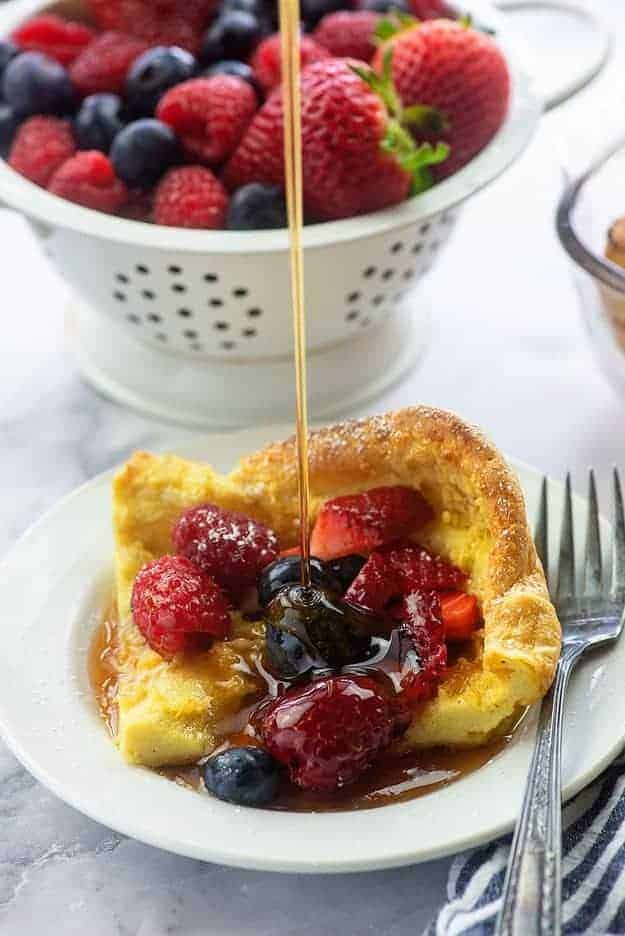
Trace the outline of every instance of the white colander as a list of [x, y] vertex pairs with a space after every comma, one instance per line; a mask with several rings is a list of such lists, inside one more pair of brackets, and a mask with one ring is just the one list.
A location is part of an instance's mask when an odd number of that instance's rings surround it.
[[[104, 391], [159, 415], [197, 424], [239, 424], [263, 418], [274, 421], [290, 413], [291, 395], [283, 376], [289, 373], [292, 339], [288, 278], [287, 231], [221, 232], [174, 229], [111, 217], [64, 201], [31, 184], [0, 162], [0, 198], [29, 217], [52, 262], [77, 293], [76, 318], [82, 370]], [[477, 0], [469, 5], [480, 23], [493, 27], [509, 63], [512, 81], [509, 115], [495, 138], [467, 167], [429, 191], [394, 208], [371, 215], [307, 227], [304, 232], [308, 346], [320, 366], [310, 368], [311, 409], [315, 415], [351, 402], [375, 381], [377, 390], [410, 362], [405, 347], [411, 340], [395, 314], [407, 292], [432, 265], [452, 230], [461, 203], [499, 175], [518, 156], [533, 134], [544, 104], [519, 65], [504, 20], [488, 5]], [[40, 0], [14, 0], [1, 21], [4, 33], [45, 5]]]

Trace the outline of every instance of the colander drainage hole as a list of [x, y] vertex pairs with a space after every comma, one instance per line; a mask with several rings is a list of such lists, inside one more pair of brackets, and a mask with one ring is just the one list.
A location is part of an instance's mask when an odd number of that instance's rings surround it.
[[139, 264], [135, 266], [135, 268], [136, 272], [142, 275], [148, 275], [150, 271], [148, 267], [143, 264]]
[[162, 332], [159, 332], [155, 334], [155, 338], [161, 342], [165, 343], [168, 339], [166, 334]]
[[363, 277], [368, 278], [374, 276], [378, 269], [374, 266], [368, 266], [363, 272]]
[[203, 278], [205, 282], [208, 282], [213, 283], [218, 281], [218, 277], [216, 274], [210, 273], [206, 273]]
[[412, 253], [416, 255], [417, 254], [421, 253], [423, 249], [423, 244], [419, 242], [412, 247]]
[[186, 292], [187, 288], [185, 284], [179, 283], [174, 283], [171, 287], [172, 291], [176, 292], [177, 293], [182, 293]]
[[177, 311], [178, 315], [184, 318], [186, 318], [191, 317], [192, 313], [190, 309], [183, 307], [184, 308], [179, 308]]
[[159, 314], [155, 313], [149, 313], [147, 317], [147, 319], [151, 322], [155, 323], [159, 323], [162, 321], [162, 317]]
[[128, 313], [130, 314], [126, 315], [126, 320], [133, 324], [139, 324], [140, 322], [140, 318], [137, 314], [133, 313]]
[[202, 351], [202, 345], [198, 342], [192, 342], [190, 346], [191, 350], [192, 350], [197, 352]]
[[395, 270], [390, 268], [385, 270], [382, 274], [382, 279], [387, 281], [391, 279], [394, 275], [395, 274]]
[[373, 297], [372, 301], [372, 305], [377, 306], [381, 305], [383, 302], [385, 297], [382, 295], [377, 295]]
[[220, 347], [224, 350], [231, 350], [235, 348], [236, 346], [235, 342], [230, 340], [225, 340], [227, 341], [222, 341]]
[[359, 316], [360, 315], [359, 310], [355, 309], [352, 309], [348, 312], [347, 312], [345, 317], [347, 321], [352, 321], [356, 320]]
[[251, 318], [256, 318], [260, 317], [263, 313], [263, 309], [256, 307], [247, 310], [247, 316]]
[[177, 265], [168, 265], [168, 272], [173, 275], [179, 275], [183, 272], [181, 267]]
[[392, 245], [391, 250], [392, 253], [395, 254], [400, 253], [403, 248], [403, 242], [397, 242]]
[[219, 331], [224, 331], [228, 330], [230, 326], [228, 322], [224, 321], [215, 321], [214, 326], [215, 329]]
[[218, 308], [223, 306], [223, 300], [218, 298], [211, 298], [209, 301], [209, 305], [214, 308]]
[[127, 299], [127, 295], [123, 292], [119, 290], [114, 290], [113, 295], [114, 299], [120, 302], [125, 302]]
[[142, 297], [148, 300], [154, 300], [155, 296], [155, 293], [151, 290], [147, 289], [143, 289], [141, 293]]
[[118, 282], [122, 284], [128, 284], [129, 282], [129, 277], [125, 274], [121, 273], [117, 273], [115, 277]]
[[429, 231], [431, 227], [431, 223], [424, 223], [420, 228], [420, 234], [422, 235], [426, 235]]
[[355, 291], [350, 293], [347, 297], [347, 302], [351, 303], [356, 302], [360, 299], [361, 295], [361, 293], [357, 291]]
[[414, 276], [416, 272], [412, 269], [406, 269], [402, 275], [404, 280], [407, 281], [411, 280]]
[[245, 298], [248, 294], [248, 290], [245, 288], [239, 287], [241, 288], [236, 288], [232, 291], [232, 295], [237, 298]]
[[197, 339], [198, 335], [197, 331], [190, 329], [185, 329], [183, 333], [186, 338], [191, 339]]
[[243, 329], [241, 333], [243, 337], [250, 338], [257, 336], [257, 329], [250, 327]]

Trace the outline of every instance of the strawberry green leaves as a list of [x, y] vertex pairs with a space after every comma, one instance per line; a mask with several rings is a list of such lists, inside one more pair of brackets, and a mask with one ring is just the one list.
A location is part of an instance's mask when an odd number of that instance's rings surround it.
[[444, 114], [438, 109], [424, 105], [414, 105], [404, 108], [395, 87], [392, 76], [392, 60], [393, 50], [391, 45], [384, 52], [381, 74], [368, 67], [353, 65], [349, 66], [381, 99], [385, 105], [389, 115], [387, 129], [380, 145], [382, 149], [395, 157], [403, 169], [411, 175], [411, 195], [416, 195], [430, 188], [434, 182], [430, 167], [445, 161], [451, 149], [446, 143], [439, 142], [434, 145], [428, 142], [417, 144], [408, 127], [428, 134], [440, 132], [448, 127], [448, 121]]

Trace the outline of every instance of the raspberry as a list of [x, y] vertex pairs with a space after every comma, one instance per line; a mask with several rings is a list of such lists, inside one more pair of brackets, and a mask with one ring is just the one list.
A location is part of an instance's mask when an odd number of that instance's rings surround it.
[[355, 58], [366, 62], [370, 62], [377, 47], [375, 41], [375, 30], [382, 17], [376, 12], [369, 10], [349, 11], [341, 10], [323, 17], [313, 34], [313, 39], [333, 56]]
[[406, 712], [395, 699], [390, 699], [375, 680], [366, 676], [331, 676], [313, 682], [304, 687], [291, 690], [258, 712], [258, 728], [268, 750], [279, 761], [288, 767], [292, 781], [305, 790], [330, 791], [355, 781], [373, 762], [378, 755], [407, 725]]
[[116, 175], [110, 160], [98, 150], [80, 151], [61, 165], [54, 174], [47, 188], [53, 194], [89, 208], [110, 213], [116, 213], [128, 199], [128, 192], [125, 185]]
[[195, 53], [199, 50], [203, 30], [215, 4], [213, 0], [88, 0], [88, 5], [94, 18], [100, 27], [107, 30], [119, 30], [146, 40], [150, 45], [179, 46]]
[[221, 183], [209, 169], [199, 166], [187, 166], [169, 170], [158, 185], [154, 195], [153, 219], [158, 224], [177, 227], [209, 229], [222, 229], [225, 225], [228, 203], [228, 197]]
[[401, 620], [400, 631], [403, 637], [409, 639], [402, 642], [408, 651], [403, 653], [401, 676], [401, 687], [406, 698], [411, 702], [421, 703], [435, 696], [437, 685], [444, 673], [447, 663], [447, 650], [439, 595], [435, 592], [426, 592], [414, 591], [404, 597], [401, 603], [393, 612]]
[[411, 543], [385, 547], [372, 553], [347, 592], [346, 600], [376, 613], [382, 612], [390, 600], [414, 590], [436, 591], [455, 590], [462, 588], [466, 581], [466, 574], [440, 557], [431, 555], [426, 549]]
[[217, 638], [224, 638], [229, 634], [230, 620], [226, 601], [214, 580], [200, 571], [193, 563], [183, 557], [166, 555], [149, 563], [140, 570], [134, 582], [131, 605], [135, 624], [151, 647], [164, 658], [171, 659], [176, 653], [198, 647], [198, 635], [207, 635]]
[[212, 575], [221, 586], [233, 595], [238, 595], [247, 587], [255, 584], [263, 568], [277, 558], [279, 550], [277, 537], [273, 531], [263, 524], [242, 514], [226, 510], [211, 504], [204, 504], [191, 508], [183, 513], [173, 530], [173, 541], [177, 552], [187, 557], [206, 573]]
[[58, 118], [46, 116], [35, 116], [26, 120], [19, 128], [13, 141], [8, 161], [13, 169], [40, 186], [45, 187], [56, 170], [77, 151], [69, 122]]
[[206, 78], [192, 79], [177, 85], [166, 93], [160, 101], [156, 113], [157, 118], [170, 126], [177, 134], [188, 157], [213, 166], [221, 163], [234, 151], [256, 110], [257, 100], [255, 92], [247, 82], [232, 76], [224, 74]]
[[132, 64], [148, 47], [143, 40], [117, 32], [104, 32], [95, 38], [78, 57], [70, 68], [70, 77], [77, 91], [83, 96], [100, 92], [122, 92], [126, 76]]
[[[251, 59], [251, 64], [257, 79], [266, 91], [270, 90], [279, 85], [281, 81], [281, 67], [280, 34], [276, 33], [263, 40], [258, 46]], [[312, 63], [329, 57], [329, 53], [313, 39], [303, 34], [300, 38], [300, 49], [301, 67], [303, 68]]]
[[88, 44], [93, 40], [95, 33], [84, 24], [63, 19], [53, 14], [45, 14], [29, 19], [14, 31], [11, 38], [22, 50], [40, 52], [66, 66], [71, 64]]

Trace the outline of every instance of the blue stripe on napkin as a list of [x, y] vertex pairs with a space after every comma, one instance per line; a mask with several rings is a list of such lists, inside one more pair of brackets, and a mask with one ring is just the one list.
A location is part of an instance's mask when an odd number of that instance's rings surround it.
[[[614, 936], [625, 933], [625, 754], [623, 754], [590, 786], [575, 797], [564, 809], [563, 866], [563, 933], [567, 936]], [[507, 837], [456, 857], [449, 874], [447, 902], [423, 936], [489, 936], [493, 933], [500, 903], [511, 838]]]

